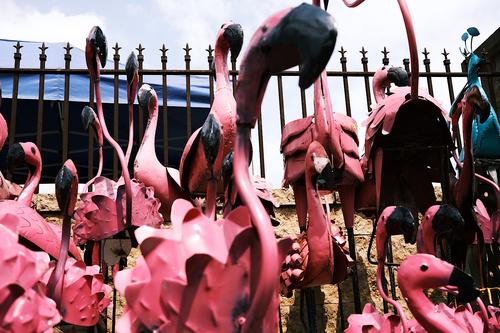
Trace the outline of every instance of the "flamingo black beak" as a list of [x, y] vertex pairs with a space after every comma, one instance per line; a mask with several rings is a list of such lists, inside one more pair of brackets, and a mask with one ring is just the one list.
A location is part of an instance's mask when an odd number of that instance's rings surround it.
[[91, 107], [87, 106], [85, 106], [82, 111], [81, 116], [82, 123], [85, 130], [86, 131], [88, 131], [91, 125], [94, 130], [94, 135], [95, 135], [97, 139], [97, 135], [96, 120], [96, 115], [94, 111]]
[[[261, 46], [262, 51], [266, 53], [271, 65], [271, 72], [276, 73], [299, 64], [299, 86], [304, 89], [311, 85], [325, 67], [329, 60], [335, 46], [337, 35], [337, 30], [334, 18], [325, 11], [316, 6], [310, 5], [304, 3], [290, 11], [274, 28], [262, 41]], [[283, 60], [283, 54], [288, 56]]]
[[25, 153], [23, 148], [19, 143], [15, 143], [9, 147], [7, 158], [7, 163], [9, 172], [13, 173], [16, 168], [24, 164], [25, 162]]
[[55, 189], [56, 197], [59, 207], [62, 211], [66, 211], [67, 206], [69, 202], [71, 185], [72, 185], [74, 177], [68, 168], [64, 164], [58, 173], [55, 180]]
[[148, 84], [143, 84], [140, 88], [138, 92], [138, 102], [140, 106], [143, 110], [148, 110], [149, 106], [152, 101], [152, 99], [155, 95], [153, 88]]
[[416, 241], [417, 226], [414, 218], [410, 211], [406, 208], [401, 206], [397, 206], [388, 218], [385, 226], [388, 235], [403, 235], [406, 243], [414, 244]]
[[404, 68], [400, 67], [390, 67], [388, 71], [387, 76], [390, 82], [394, 83], [397, 87], [408, 86], [409, 84], [409, 78], [408, 74]]
[[328, 8], [329, 0], [324, 0], [324, 4], [325, 10], [324, 8], [325, 12]]
[[96, 78], [99, 73], [98, 72], [99, 69], [97, 65], [96, 56], [99, 58], [100, 63], [100, 67], [105, 67], [107, 59], [108, 50], [107, 49], [107, 43], [106, 38], [100, 27], [94, 26], [91, 30], [86, 40], [86, 47], [85, 51], [87, 66], [92, 77]]
[[134, 52], [131, 52], [127, 60], [125, 68], [127, 77], [127, 91], [128, 101], [131, 105], [134, 101], [139, 79], [138, 70], [139, 70], [139, 66], [137, 58]]
[[209, 166], [213, 166], [214, 163], [217, 157], [221, 141], [221, 134], [222, 130], [220, 125], [213, 114], [209, 114], [201, 129], [200, 136], [202, 143], [205, 155], [207, 161]]
[[463, 242], [464, 227], [465, 223], [463, 218], [460, 213], [455, 207], [445, 204], [440, 206], [434, 217], [432, 221], [432, 227], [435, 231], [438, 238], [444, 239], [451, 244], [459, 244]]
[[474, 301], [478, 297], [480, 293], [479, 289], [475, 286], [474, 279], [470, 275], [466, 273], [462, 270], [457, 267], [454, 267], [448, 283], [449, 285], [458, 287], [458, 291], [457, 300], [462, 303], [468, 303]]
[[224, 39], [229, 42], [231, 53], [231, 58], [236, 59], [240, 53], [243, 44], [244, 36], [243, 30], [240, 24], [230, 24], [225, 28], [223, 35]]

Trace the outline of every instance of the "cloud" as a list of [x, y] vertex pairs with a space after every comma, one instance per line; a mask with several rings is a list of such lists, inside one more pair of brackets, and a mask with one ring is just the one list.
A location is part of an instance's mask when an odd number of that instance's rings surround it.
[[69, 15], [57, 9], [52, 9], [48, 11], [42, 11], [34, 7], [10, 0], [4, 0], [2, 3], [2, 9], [0, 12], [0, 24], [1, 38], [9, 39], [26, 40], [53, 42], [67, 41], [80, 48], [84, 48], [85, 39], [81, 37], [87, 35], [90, 27], [94, 25], [105, 26], [105, 21], [104, 17], [89, 13], [84, 13], [73, 15]]

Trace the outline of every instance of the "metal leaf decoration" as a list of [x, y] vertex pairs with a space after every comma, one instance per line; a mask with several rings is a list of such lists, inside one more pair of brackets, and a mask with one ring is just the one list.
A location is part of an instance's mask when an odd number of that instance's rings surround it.
[[469, 35], [466, 31], [465, 33], [463, 33], [461, 37], [462, 41], [464, 41], [464, 42], [468, 39]]
[[469, 27], [467, 30], [467, 31], [471, 36], [475, 37], [480, 35], [480, 34], [479, 30], [475, 27]]

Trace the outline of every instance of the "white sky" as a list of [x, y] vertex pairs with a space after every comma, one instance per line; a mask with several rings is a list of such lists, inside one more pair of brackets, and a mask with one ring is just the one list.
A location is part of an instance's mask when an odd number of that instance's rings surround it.
[[[217, 31], [223, 22], [230, 20], [241, 24], [245, 32], [245, 47], [253, 32], [263, 19], [278, 9], [296, 5], [303, 1], [289, 0], [189, 0], [101, 1], [27, 0], [21, 1], [3, 0], [0, 15], [0, 38], [54, 42], [69, 42], [78, 47], [83, 48], [86, 36], [93, 25], [101, 25], [111, 45], [117, 42], [122, 46], [122, 59], [141, 42], [145, 49], [145, 68], [157, 68], [161, 65], [159, 49], [164, 42], [169, 50], [168, 67], [173, 68], [184, 68], [183, 48], [188, 41], [193, 50], [191, 68], [207, 68], [206, 47], [214, 42]], [[347, 50], [348, 70], [360, 70], [361, 66], [359, 49], [363, 46], [368, 50], [369, 70], [375, 70], [381, 66], [381, 50], [385, 45], [390, 51], [389, 57], [392, 65], [402, 66], [402, 58], [409, 57], [405, 30], [396, 0], [384, 1], [368, 0], [355, 9], [347, 9], [340, 0], [330, 0], [329, 13], [336, 17], [339, 33], [336, 50], [327, 68], [334, 70], [340, 70], [338, 49], [342, 46]], [[445, 47], [450, 54], [453, 71], [459, 71], [462, 58], [458, 50], [461, 45], [460, 35], [470, 26], [476, 26], [482, 33], [473, 44], [477, 46], [499, 27], [500, 0], [407, 0], [413, 17], [419, 49], [427, 48], [430, 52], [431, 69], [444, 72], [442, 52]], [[266, 166], [266, 176], [276, 188], [281, 184], [282, 166], [279, 151], [279, 115], [275, 81], [271, 81], [263, 105]], [[296, 85], [296, 79], [285, 79], [285, 109], [287, 122], [300, 116], [300, 99]], [[351, 106], [359, 125], [365, 117], [366, 103], [362, 79], [350, 79]], [[345, 112], [343, 89], [340, 79], [330, 79], [330, 90], [336, 112]], [[446, 107], [450, 105], [445, 80], [434, 82], [435, 95]], [[312, 113], [312, 93], [308, 91], [308, 112]], [[459, 79], [455, 83], [455, 94], [461, 89], [464, 81]], [[419, 61], [423, 71], [422, 56]], [[256, 141], [254, 152], [258, 153]]]

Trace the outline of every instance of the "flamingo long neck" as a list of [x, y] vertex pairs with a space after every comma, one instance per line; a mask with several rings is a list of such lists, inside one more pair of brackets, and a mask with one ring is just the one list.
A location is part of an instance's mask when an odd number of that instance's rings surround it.
[[125, 160], [127, 167], [129, 164], [129, 162], [132, 150], [134, 137], [134, 121], [133, 104], [133, 100], [131, 104], [130, 102], [128, 106], [129, 108], [129, 135], [127, 148], [125, 156]]
[[228, 88], [230, 83], [229, 78], [228, 60], [229, 48], [227, 42], [223, 42], [223, 38], [221, 35], [217, 40], [215, 46], [215, 61], [216, 83], [216, 90], [222, 89], [224, 88]]
[[[127, 227], [131, 227], [132, 203], [132, 194], [130, 177], [128, 169], [122, 149], [109, 133], [105, 122], [103, 110], [102, 105], [102, 99], [100, 89], [100, 79], [98, 75], [95, 80], [95, 87], [96, 101], [98, 116], [102, 129], [104, 136], [108, 142], [112, 145], [116, 152], [121, 165], [122, 171], [122, 175], [124, 180], [126, 196], [126, 223]], [[98, 55], [96, 58], [97, 68], [100, 68], [100, 61]]]
[[99, 147], [98, 150], [99, 154], [98, 169], [96, 175], [85, 184], [82, 190], [82, 194], [88, 192], [88, 189], [90, 186], [95, 180], [97, 178], [101, 176], [103, 167], [103, 137], [102, 130], [99, 128], [97, 135], [98, 135], [98, 143]]
[[17, 199], [17, 201], [29, 207], [31, 206], [32, 200], [33, 195], [36, 189], [39, 184], [41, 177], [42, 166], [41, 161], [37, 161], [37, 163], [33, 164], [35, 169], [33, 173], [29, 172], [28, 178], [22, 191]]
[[273, 302], [277, 288], [277, 281], [276, 277], [279, 273], [278, 256], [278, 251], [274, 234], [270, 218], [256, 194], [250, 179], [248, 168], [249, 162], [250, 142], [251, 126], [238, 126], [238, 132], [234, 155], [234, 170], [236, 185], [243, 201], [250, 211], [252, 221], [258, 236], [258, 240], [259, 248], [254, 253], [258, 254], [252, 261], [252, 276], [256, 276], [256, 281], [252, 281], [252, 301], [247, 312], [246, 324], [243, 327], [243, 332], [251, 332], [262, 331], [261, 327], [259, 327], [268, 312], [269, 307]]
[[403, 332], [408, 332], [408, 321], [406, 316], [400, 304], [395, 300], [389, 297], [385, 292], [382, 286], [382, 282], [384, 267], [385, 255], [381, 258], [379, 258], [377, 266], [377, 271], [376, 282], [377, 288], [383, 300], [387, 302], [392, 305], [395, 309], [400, 318], [403, 328]]
[[398, 2], [403, 18], [406, 29], [409, 47], [411, 67], [411, 95], [412, 99], [416, 99], [418, 96], [419, 69], [418, 51], [414, 29], [411, 16], [405, 0], [398, 0]]
[[143, 137], [140, 148], [137, 153], [136, 159], [143, 159], [147, 157], [149, 160], [153, 157], [156, 162], [154, 163], [159, 163], [159, 162], [156, 156], [155, 143], [155, 139], [158, 120], [158, 106], [156, 105], [153, 110], [150, 110], [149, 118]]
[[317, 185], [313, 184], [312, 177], [314, 177], [311, 170], [310, 170], [306, 166], [305, 175], [306, 196], [308, 208], [308, 232], [309, 230], [309, 224], [313, 221], [322, 221], [328, 219], [323, 208], [318, 192]]
[[384, 69], [384, 70], [376, 72], [373, 79], [373, 92], [375, 100], [376, 103], [380, 103], [385, 97], [385, 93], [386, 89], [390, 87], [390, 82], [387, 76], [387, 69]]
[[333, 115], [331, 107], [331, 102], [328, 90], [328, 87], [326, 71], [323, 71], [318, 79], [314, 83], [314, 112], [315, 124], [317, 129], [318, 137], [318, 142], [324, 143], [326, 138], [330, 137], [330, 128], [333, 121]]
[[463, 146], [464, 158], [462, 168], [459, 179], [456, 185], [456, 192], [458, 196], [455, 203], [456, 207], [462, 207], [468, 199], [472, 205], [472, 200], [474, 169], [473, 162], [472, 139], [472, 133], [473, 111], [469, 103], [465, 103], [465, 106], [463, 110], [462, 117]]

